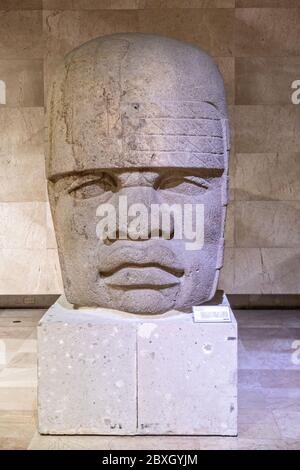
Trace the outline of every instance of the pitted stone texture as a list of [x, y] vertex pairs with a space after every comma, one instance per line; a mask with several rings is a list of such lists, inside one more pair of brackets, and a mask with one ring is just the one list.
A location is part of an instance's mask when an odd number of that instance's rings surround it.
[[160, 434], [237, 435], [237, 325], [232, 315], [232, 323], [194, 323], [191, 315], [182, 314], [176, 317], [140, 325], [138, 331], [139, 394], [138, 405], [138, 429], [141, 434]]
[[114, 316], [105, 311], [85, 312], [64, 308], [57, 303], [46, 313], [38, 327], [38, 397], [39, 431], [43, 434], [131, 434], [136, 426], [136, 413], [135, 326], [120, 316]]
[[[71, 306], [60, 299], [46, 314], [38, 327], [39, 373], [38, 403], [39, 429], [42, 434], [203, 434], [235, 435], [237, 431], [237, 326], [232, 313], [232, 323], [194, 323], [192, 315], [173, 311], [157, 317], [134, 315], [103, 309], [74, 310]], [[227, 305], [225, 297], [220, 304]]]
[[[223, 259], [224, 228], [227, 200], [227, 178], [229, 137], [227, 111], [222, 77], [211, 57], [198, 48], [170, 38], [144, 34], [122, 33], [91, 40], [68, 54], [58, 70], [49, 94], [47, 171], [49, 196], [58, 245], [65, 294], [69, 302], [78, 306], [96, 306], [140, 314], [161, 314], [170, 310], [191, 311], [191, 307], [209, 300], [214, 296]], [[98, 208], [109, 203], [118, 211], [121, 196], [126, 198], [128, 210], [135, 204], [142, 204], [149, 219], [139, 222], [140, 230], [134, 227], [139, 213], [136, 205], [132, 216], [127, 217], [124, 210], [119, 212], [129, 223], [124, 226], [117, 214], [116, 229], [109, 227], [106, 241], [97, 232], [100, 219]], [[189, 240], [185, 215], [188, 206], [195, 208], [197, 204], [204, 206], [204, 244], [202, 248], [186, 248]], [[150, 226], [150, 214], [154, 205], [179, 205], [182, 212], [180, 216], [171, 220], [169, 233], [164, 233], [161, 220], [156, 219]], [[131, 237], [132, 230], [140, 239]], [[155, 232], [160, 235], [155, 239], [151, 234]], [[178, 226], [183, 231], [182, 237], [177, 230]], [[198, 237], [202, 233], [198, 225]]]

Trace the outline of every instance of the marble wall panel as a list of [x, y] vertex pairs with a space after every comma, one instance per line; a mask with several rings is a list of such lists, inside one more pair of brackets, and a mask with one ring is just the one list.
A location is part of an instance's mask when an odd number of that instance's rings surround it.
[[118, 32], [138, 32], [162, 34], [199, 45], [215, 56], [232, 56], [233, 42], [234, 9], [190, 9], [184, 10], [184, 15], [182, 9], [153, 9], [141, 10], [96, 10], [92, 11], [84, 10], [65, 11], [51, 10], [44, 10], [44, 28], [47, 41], [47, 55], [63, 55], [81, 43], [98, 36]]
[[69, 10], [74, 9], [81, 9], [83, 10], [88, 9], [92, 10], [101, 9], [128, 9], [171, 8], [234, 8], [235, 4], [235, 0], [43, 0], [43, 5], [44, 9], [65, 9]]
[[46, 206], [46, 210], [47, 230], [47, 249], [57, 249], [57, 243], [56, 241], [54, 229], [52, 217], [49, 203], [47, 203]]
[[285, 8], [300, 7], [300, 0], [236, 0], [236, 7], [262, 8], [268, 7], [269, 8], [273, 7], [274, 8]]
[[232, 173], [231, 184], [234, 191], [235, 200], [257, 200], [287, 201], [300, 200], [300, 153], [277, 152], [279, 153], [257, 154], [244, 153], [236, 155], [234, 168]]
[[246, 58], [236, 58], [235, 65], [236, 104], [240, 105], [281, 104], [291, 104], [292, 94], [294, 91], [291, 86], [295, 80], [300, 80], [300, 57], [248, 57]]
[[264, 292], [272, 294], [294, 294], [300, 292], [299, 282], [300, 276], [300, 253], [299, 249], [287, 248], [270, 248], [268, 249], [262, 249], [262, 270], [264, 278]]
[[46, 42], [46, 57], [63, 56], [74, 48], [87, 41], [96, 37], [108, 34], [123, 32], [136, 32], [138, 29], [138, 12], [134, 10], [96, 10], [92, 11], [86, 10], [69, 10], [65, 11], [53, 10], [52, 11], [44, 10], [43, 14], [44, 24], [44, 35]]
[[226, 220], [225, 225], [225, 246], [228, 247], [233, 247], [234, 245], [234, 237], [235, 217], [235, 209], [234, 202], [230, 202], [227, 208]]
[[272, 106], [250, 106], [246, 105], [242, 106], [235, 106], [233, 123], [235, 135], [235, 150], [239, 153], [299, 152], [300, 146], [300, 106], [291, 104], [291, 105], [280, 106], [276, 105]]
[[0, 103], [0, 107], [4, 105], [11, 107], [44, 107], [44, 98], [43, 89], [44, 85], [43, 76], [43, 60], [7, 60], [0, 60], [0, 80], [4, 81], [6, 90], [6, 96], [5, 103]]
[[235, 201], [235, 247], [257, 247], [300, 248], [300, 201]]
[[300, 8], [237, 8], [235, 11], [235, 57], [264, 57], [273, 56], [277, 57], [296, 56], [300, 56], [300, 45], [299, 41], [300, 29]]
[[46, 201], [46, 187], [44, 157], [44, 108], [10, 108], [2, 107], [0, 110], [0, 202], [21, 202]]
[[53, 10], [57, 9], [62, 10], [89, 10], [110, 9], [114, 10], [129, 9], [136, 9], [140, 6], [141, 0], [43, 0], [43, 8], [46, 10]]
[[300, 292], [299, 282], [300, 274], [300, 250], [296, 248], [227, 248], [225, 251], [225, 265], [221, 273], [219, 287], [232, 294], [295, 294]]
[[47, 249], [46, 256], [46, 265], [47, 263], [46, 270], [46, 289], [44, 293], [48, 294], [55, 293], [63, 293], [63, 286], [60, 267], [57, 249]]
[[225, 246], [224, 255], [224, 262], [223, 266], [221, 270], [218, 284], [218, 288], [223, 290], [227, 293], [232, 293], [234, 286], [234, 272], [235, 250], [233, 247], [229, 247]]
[[235, 59], [232, 57], [214, 57], [215, 61], [223, 77], [225, 89], [226, 97], [228, 105], [233, 105], [235, 102]]
[[46, 249], [46, 238], [47, 234], [46, 225], [46, 203], [36, 202], [22, 202], [16, 203], [0, 203], [0, 218], [1, 222], [0, 227], [0, 249], [21, 249], [34, 250]]
[[192, 43], [203, 48], [214, 57], [233, 56], [234, 38], [234, 9], [188, 9], [184, 11], [175, 8], [171, 10], [164, 9], [138, 10], [139, 30], [141, 32], [161, 34]]
[[43, 43], [42, 20], [42, 10], [0, 10], [0, 59], [42, 59], [44, 51]]
[[37, 10], [42, 9], [43, 4], [42, 0], [0, 0], [0, 10], [20, 10], [18, 9], [26, 10], [24, 9], [33, 10]]
[[24, 249], [12, 248], [10, 249], [0, 249], [0, 256], [1, 260], [0, 267], [0, 295], [14, 295], [39, 294], [46, 293], [47, 289], [47, 249]]

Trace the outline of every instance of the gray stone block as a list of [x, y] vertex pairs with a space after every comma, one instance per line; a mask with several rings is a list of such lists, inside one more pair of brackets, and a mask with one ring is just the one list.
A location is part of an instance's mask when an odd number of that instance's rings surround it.
[[[131, 315], [116, 311], [98, 308], [76, 310], [63, 299], [59, 299], [42, 319], [38, 328], [38, 373], [39, 377], [38, 398], [39, 429], [42, 434], [173, 434], [199, 435], [204, 434], [237, 435], [237, 327], [235, 319], [231, 311], [231, 323], [195, 323], [192, 314], [175, 312], [154, 316]], [[223, 304], [228, 301], [224, 295]]]
[[58, 302], [45, 314], [38, 327], [38, 401], [39, 429], [42, 434], [131, 434], [136, 428], [136, 339], [135, 324], [120, 316], [112, 314], [108, 311], [84, 311], [65, 308]]
[[237, 407], [236, 399], [237, 351], [237, 329], [235, 321], [231, 323], [194, 323], [192, 315], [181, 314], [161, 322], [144, 323], [138, 326], [138, 361], [139, 367], [138, 432], [147, 434], [190, 434], [207, 435], [211, 434], [230, 435], [236, 435]]

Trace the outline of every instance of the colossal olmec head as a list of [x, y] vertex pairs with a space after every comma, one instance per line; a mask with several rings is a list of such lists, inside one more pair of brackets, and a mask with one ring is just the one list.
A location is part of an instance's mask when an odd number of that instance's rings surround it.
[[[134, 313], [157, 314], [173, 309], [186, 311], [212, 298], [215, 292], [223, 257], [223, 237], [227, 195], [227, 173], [229, 144], [226, 105], [222, 78], [212, 59], [200, 49], [176, 40], [157, 36], [131, 33], [100, 37], [85, 44], [68, 54], [55, 77], [49, 94], [47, 172], [49, 196], [56, 234], [65, 292], [68, 301], [78, 306], [100, 306]], [[99, 237], [101, 207], [120, 208], [120, 199], [129, 209], [133, 204], [148, 208], [174, 205], [182, 207], [182, 227], [184, 223], [184, 210], [193, 206], [204, 208], [204, 221], [203, 244], [197, 250], [187, 244], [187, 231], [180, 237], [175, 233], [181, 223], [175, 220], [175, 211], [170, 213], [170, 234], [166, 237], [161, 217], [156, 220], [149, 218], [147, 223], [128, 210], [127, 226], [121, 213], [117, 213], [115, 229], [106, 227], [106, 237]], [[134, 228], [143, 232], [143, 236], [133, 236]]]

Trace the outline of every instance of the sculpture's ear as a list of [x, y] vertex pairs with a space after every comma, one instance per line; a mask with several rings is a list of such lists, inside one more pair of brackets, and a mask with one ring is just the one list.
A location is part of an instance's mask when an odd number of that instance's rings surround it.
[[230, 133], [229, 120], [224, 118], [222, 118], [221, 121], [222, 122], [223, 136], [226, 143], [226, 150], [229, 151], [230, 149]]
[[226, 174], [228, 171], [229, 164], [228, 162], [229, 158], [230, 144], [230, 137], [229, 120], [226, 118], [222, 118], [221, 121], [222, 127], [222, 131], [224, 147], [224, 156], [225, 168]]
[[58, 197], [55, 193], [55, 183], [52, 181], [48, 179], [47, 180], [47, 189], [50, 206], [52, 215], [54, 214], [55, 209]]

